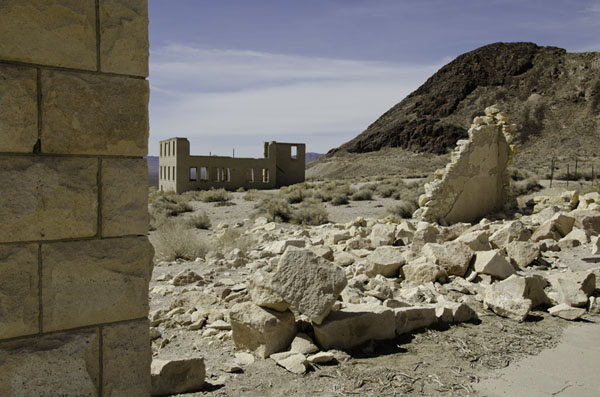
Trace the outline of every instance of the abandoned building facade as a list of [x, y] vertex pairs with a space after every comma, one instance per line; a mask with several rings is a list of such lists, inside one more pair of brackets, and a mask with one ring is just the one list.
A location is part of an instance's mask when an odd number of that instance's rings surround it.
[[204, 190], [212, 188], [223, 188], [229, 190], [234, 190], [239, 188], [250, 189], [264, 189], [277, 188], [305, 181], [305, 144], [297, 143], [282, 143], [273, 141], [264, 143], [264, 158], [238, 158], [223, 156], [190, 156], [190, 143], [187, 138], [173, 138], [159, 142], [159, 190], [164, 191], [174, 191], [179, 194], [191, 190]]

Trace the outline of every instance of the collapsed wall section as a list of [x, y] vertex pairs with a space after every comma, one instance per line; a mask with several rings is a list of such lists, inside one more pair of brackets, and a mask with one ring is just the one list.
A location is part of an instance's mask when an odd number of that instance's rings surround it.
[[150, 393], [150, 351], [148, 331], [148, 289], [153, 252], [147, 238], [147, 165], [143, 158], [147, 153], [148, 129], [148, 71], [147, 0], [4, 0], [0, 6], [0, 278], [0, 395], [113, 395], [144, 396]]
[[509, 198], [508, 186], [510, 179], [506, 169], [516, 148], [510, 145], [516, 126], [509, 123], [507, 115], [499, 111], [494, 105], [485, 109], [485, 116], [475, 117], [469, 131], [469, 139], [459, 140], [446, 167], [435, 172], [435, 180], [425, 185], [425, 194], [419, 198], [419, 209], [415, 212], [414, 217], [442, 224], [450, 224], [458, 222], [473, 222], [491, 213], [501, 210]]

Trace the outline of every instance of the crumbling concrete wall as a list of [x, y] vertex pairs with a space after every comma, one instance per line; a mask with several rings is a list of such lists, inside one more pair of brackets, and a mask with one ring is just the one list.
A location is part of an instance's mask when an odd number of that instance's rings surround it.
[[305, 144], [296, 143], [264, 142], [264, 158], [259, 159], [251, 158], [237, 158], [222, 156], [191, 156], [189, 141], [185, 138], [172, 138], [160, 142], [159, 153], [159, 190], [165, 191], [169, 190], [181, 193], [191, 190], [204, 190], [212, 188], [224, 188], [228, 190], [235, 190], [241, 187], [248, 189], [269, 189], [304, 182], [305, 178]]
[[141, 396], [150, 394], [150, 356], [148, 329], [148, 289], [153, 251], [147, 239], [147, 166], [143, 156], [147, 154], [148, 128], [148, 73], [147, 0], [5, 0], [0, 3], [0, 390], [0, 396], [32, 395], [106, 395]]
[[507, 115], [499, 111], [494, 105], [485, 109], [485, 116], [476, 117], [468, 132], [469, 140], [459, 140], [446, 168], [435, 171], [435, 180], [425, 186], [426, 193], [419, 198], [419, 209], [415, 212], [414, 217], [442, 224], [450, 224], [458, 222], [473, 222], [491, 213], [501, 210], [509, 198], [508, 184], [510, 179], [507, 173], [507, 167], [513, 154], [514, 148], [510, 143], [516, 127], [514, 124], [509, 124]]

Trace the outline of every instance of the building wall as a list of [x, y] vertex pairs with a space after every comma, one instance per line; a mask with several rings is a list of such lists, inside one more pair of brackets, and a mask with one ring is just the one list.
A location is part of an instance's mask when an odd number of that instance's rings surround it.
[[147, 396], [150, 392], [150, 349], [148, 331], [148, 289], [153, 252], [147, 238], [147, 167], [143, 156], [147, 154], [148, 128], [148, 71], [147, 0], [3, 0], [0, 4], [0, 317], [0, 395]]
[[[235, 190], [241, 187], [248, 189], [269, 189], [304, 182], [305, 162], [305, 145], [270, 142], [265, 142], [265, 158], [261, 159], [245, 158], [237, 158], [218, 156], [190, 156], [189, 141], [185, 138], [173, 138], [160, 142], [159, 155], [159, 190], [172, 190], [180, 193], [191, 190], [204, 190], [212, 188], [224, 188], [228, 190]], [[292, 145], [297, 147], [296, 159], [290, 158]]]

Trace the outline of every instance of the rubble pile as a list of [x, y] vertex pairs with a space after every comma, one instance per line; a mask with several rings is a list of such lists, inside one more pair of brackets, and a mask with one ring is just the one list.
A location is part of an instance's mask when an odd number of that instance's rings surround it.
[[[483, 219], [476, 224], [462, 223], [447, 226], [416, 220], [402, 220], [391, 217], [378, 220], [358, 218], [346, 224], [327, 224], [313, 227], [270, 223], [261, 217], [243, 233], [257, 237], [257, 245], [246, 252], [235, 251], [226, 256], [211, 256], [184, 264], [189, 268], [178, 274], [165, 273], [151, 290], [151, 296], [173, 296], [170, 305], [150, 313], [151, 334], [156, 349], [169, 341], [160, 337], [165, 329], [174, 328], [190, 331], [210, 340], [232, 340], [240, 352], [247, 351], [261, 358], [270, 357], [279, 365], [294, 373], [304, 373], [310, 365], [343, 360], [345, 356], [340, 350], [358, 348], [370, 340], [388, 340], [423, 329], [475, 321], [485, 311], [518, 321], [526, 321], [532, 311], [544, 311], [567, 320], [575, 320], [591, 312], [600, 313], [600, 302], [595, 280], [600, 276], [600, 266], [591, 262], [587, 268], [572, 268], [559, 257], [572, 249], [585, 250], [590, 256], [600, 254], [600, 197], [596, 192], [580, 196], [575, 192], [568, 192], [559, 197], [538, 197], [532, 214], [497, 220]], [[172, 263], [160, 263], [157, 267], [168, 269]]]

